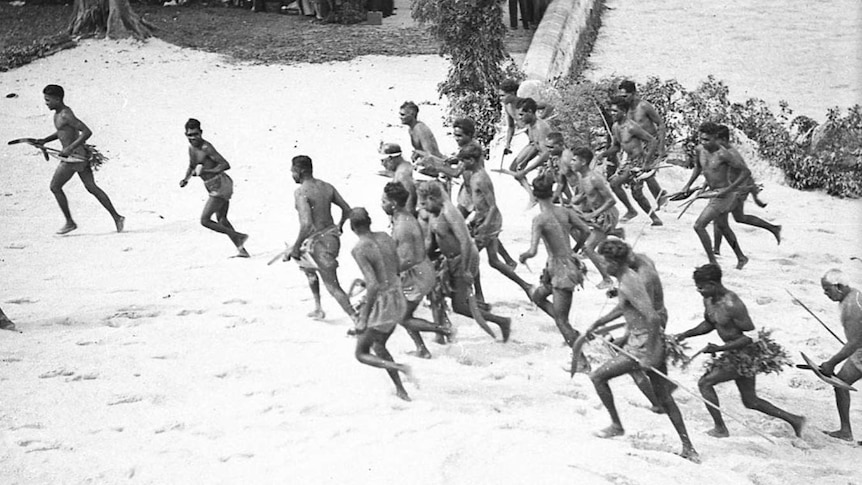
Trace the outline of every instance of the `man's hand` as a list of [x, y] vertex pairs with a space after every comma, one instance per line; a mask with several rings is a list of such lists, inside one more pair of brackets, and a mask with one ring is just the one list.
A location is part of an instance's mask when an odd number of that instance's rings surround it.
[[819, 367], [821, 372], [826, 376], [831, 376], [835, 373], [834, 372], [835, 365], [827, 361], [822, 363]]
[[188, 180], [187, 179], [183, 179], [179, 182], [179, 186], [182, 188], [186, 186], [188, 182]]
[[67, 148], [65, 148], [59, 152], [57, 156], [65, 158], [70, 156], [72, 151]]
[[717, 345], [712, 343], [708, 343], [704, 348], [703, 352], [706, 353], [711, 354], [715, 354], [722, 351], [721, 347]]
[[301, 252], [299, 247], [295, 246], [290, 252], [286, 253], [285, 257], [285, 261], [287, 261], [291, 259], [299, 260], [301, 257]]
[[526, 253], [522, 253], [519, 257], [519, 261], [521, 264], [525, 264], [527, 260], [533, 257], [533, 255], [528, 252], [524, 252]]

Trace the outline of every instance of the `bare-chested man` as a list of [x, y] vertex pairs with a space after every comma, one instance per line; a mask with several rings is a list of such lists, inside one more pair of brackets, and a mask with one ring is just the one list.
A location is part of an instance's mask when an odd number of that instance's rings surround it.
[[[530, 248], [519, 256], [520, 263], [524, 263], [529, 259], [536, 256], [540, 240], [544, 243], [548, 257], [545, 269], [543, 270], [538, 288], [527, 288], [532, 300], [544, 311], [553, 318], [567, 345], [572, 347], [579, 334], [569, 323], [569, 314], [572, 302], [574, 289], [583, 284], [583, 266], [573, 255], [569, 242], [572, 218], [576, 217], [573, 211], [554, 205], [552, 201], [553, 189], [552, 181], [538, 176], [533, 182], [533, 195], [538, 202], [540, 213], [533, 218]], [[553, 295], [553, 304], [548, 304], [547, 297]]]
[[577, 206], [583, 200], [582, 210], [584, 210], [583, 217], [592, 229], [583, 246], [584, 252], [597, 268], [602, 277], [602, 282], [598, 284], [598, 289], [606, 289], [612, 287], [613, 283], [604, 266], [604, 262], [595, 251], [598, 245], [606, 239], [608, 235], [615, 231], [620, 216], [615, 206], [616, 202], [609, 186], [604, 177], [589, 167], [594, 155], [590, 149], [582, 147], [573, 151], [572, 169], [578, 176], [579, 195], [573, 198], [572, 204]]
[[[700, 124], [699, 131], [700, 146], [697, 151], [697, 160], [690, 178], [681, 191], [686, 192], [702, 172], [707, 184], [713, 190], [700, 195], [711, 200], [695, 222], [694, 229], [704, 248], [710, 263], [717, 264], [710, 237], [706, 229], [710, 222], [716, 224], [733, 249], [738, 261], [736, 268], [741, 270], [748, 261], [741, 249], [735, 235], [728, 225], [727, 215], [737, 204], [741, 195], [747, 197], [747, 191], [740, 192], [738, 188], [750, 175], [750, 171], [740, 157], [736, 156], [720, 144], [718, 139], [719, 125], [710, 121]], [[737, 174], [732, 178], [731, 173]]]
[[[227, 235], [236, 247], [238, 257], [248, 258], [250, 256], [244, 246], [249, 236], [236, 231], [228, 219], [229, 204], [233, 193], [233, 181], [225, 172], [230, 168], [229, 164], [211, 143], [202, 138], [201, 124], [198, 120], [191, 118], [185, 123], [185, 135], [190, 145], [189, 150], [189, 163], [185, 176], [179, 183], [180, 187], [185, 187], [192, 176], [199, 176], [203, 181], [209, 196], [201, 215], [200, 220], [201, 225], [211, 230]], [[216, 215], [217, 221], [212, 220], [212, 215]]]
[[419, 332], [431, 332], [446, 336], [451, 335], [451, 327], [446, 327], [415, 317], [414, 313], [424, 298], [434, 289], [436, 273], [427, 255], [423, 233], [418, 220], [406, 206], [410, 194], [401, 182], [391, 182], [386, 184], [381, 202], [382, 210], [391, 217], [392, 229], [392, 237], [396, 243], [399, 265], [398, 269], [402, 287], [407, 303], [407, 309], [402, 323], [416, 346], [416, 351], [410, 354], [427, 359], [431, 356]]
[[[340, 286], [337, 274], [341, 229], [349, 216], [351, 208], [334, 187], [327, 182], [314, 178], [312, 161], [307, 155], [293, 156], [291, 171], [294, 181], [301, 186], [295, 190], [295, 205], [299, 218], [300, 228], [290, 252], [285, 255], [285, 260], [294, 259], [298, 261], [300, 267], [306, 275], [314, 297], [315, 310], [307, 316], [316, 319], [325, 318], [320, 301], [319, 275], [328, 291], [346, 313], [353, 318], [357, 315], [347, 295]], [[337, 206], [343, 211], [339, 223], [335, 225], [331, 211], [332, 204]]]
[[417, 212], [415, 182], [413, 178], [413, 165], [403, 158], [400, 145], [393, 143], [386, 143], [380, 146], [381, 162], [385, 169], [392, 174], [392, 181], [401, 183], [404, 188], [408, 191], [409, 197], [405, 206], [407, 211], [415, 216]]
[[548, 122], [538, 117], [536, 113], [538, 108], [536, 101], [531, 98], [525, 98], [517, 100], [517, 108], [518, 120], [522, 126], [526, 127], [529, 142], [515, 157], [509, 167], [510, 171], [519, 171], [528, 165], [534, 158], [543, 154], [546, 150], [544, 142], [547, 136], [551, 132], [551, 128]]
[[[821, 371], [828, 376], [833, 375], [835, 367], [842, 362], [845, 362], [836, 376], [843, 381], [851, 385], [862, 378], [862, 292], [850, 286], [849, 278], [839, 269], [831, 269], [825, 273], [821, 280], [821, 285], [827, 297], [831, 300], [839, 303], [840, 318], [847, 341], [837, 353], [819, 366]], [[853, 437], [849, 409], [851, 400], [849, 391], [835, 387], [834, 391], [840, 422], [840, 429], [826, 433], [835, 438], [852, 442]]]
[[[647, 171], [657, 166], [660, 159], [666, 156], [666, 125], [663, 119], [652, 104], [640, 98], [636, 91], [635, 83], [625, 79], [619, 86], [618, 95], [622, 96], [628, 101], [629, 105], [627, 116], [653, 136], [655, 137], [657, 146], [652, 159], [646, 160], [645, 167]], [[666, 198], [666, 193], [659, 184], [655, 176], [651, 176], [644, 180], [658, 206], [663, 206]]]
[[625, 193], [624, 185], [629, 184], [632, 196], [644, 212], [648, 213], [653, 226], [661, 226], [662, 222], [652, 208], [643, 191], [644, 180], [640, 177], [652, 170], [647, 164], [653, 157], [656, 148], [655, 137], [648, 132], [635, 122], [627, 117], [629, 107], [627, 99], [620, 97], [616, 97], [611, 100], [610, 112], [614, 120], [612, 128], [613, 141], [612, 145], [598, 156], [599, 160], [621, 152], [624, 156], [617, 172], [610, 180], [610, 185], [614, 193], [627, 209], [627, 213], [620, 218], [622, 222], [630, 220], [638, 215]]
[[[781, 242], [781, 232], [782, 226], [769, 223], [758, 217], [744, 213], [744, 204], [748, 194], [752, 195], [756, 203], [762, 207], [764, 204], [757, 199], [757, 194], [759, 190], [752, 176], [750, 175], [739, 187], [740, 194], [737, 203], [731, 210], [734, 220], [739, 223], [761, 228], [767, 230], [775, 237], [778, 244]], [[730, 142], [730, 129], [725, 125], [719, 125], [719, 129], [718, 134], [719, 142], [723, 148], [727, 149], [730, 154], [739, 160], [744, 164], [744, 160], [739, 152]], [[723, 237], [718, 225], [713, 224], [714, 230], [714, 253], [719, 256], [721, 243]], [[731, 169], [728, 175], [732, 178], [738, 176], [737, 170]]]
[[355, 332], [357, 336], [355, 355], [360, 362], [370, 366], [385, 369], [394, 383], [398, 397], [406, 401], [410, 399], [401, 381], [399, 371], [410, 377], [410, 368], [403, 364], [395, 363], [385, 344], [397, 325], [403, 321], [407, 306], [398, 274], [399, 265], [396, 244], [388, 234], [370, 231], [371, 220], [365, 208], [358, 207], [352, 210], [349, 215], [351, 228], [359, 239], [351, 252], [362, 273], [366, 288], [365, 302], [361, 305], [355, 324]]
[[406, 101], [401, 106], [399, 112], [401, 123], [408, 126], [408, 131], [414, 151], [411, 158], [413, 163], [427, 155], [443, 158], [443, 156], [439, 149], [435, 138], [431, 130], [425, 123], [418, 120], [419, 107], [411, 101]]
[[[714, 357], [708, 365], [706, 374], [701, 377], [698, 383], [701, 394], [706, 400], [718, 407], [719, 401], [714, 386], [727, 381], [735, 381], [745, 407], [785, 421], [792, 426], [795, 435], [800, 437], [806, 421], [804, 417], [795, 415], [781, 409], [758, 396], [756, 392], [756, 375], [758, 371], [756, 363], [765, 358], [757, 344], [745, 333], [755, 329], [745, 305], [737, 294], [723, 286], [721, 279], [722, 273], [719, 265], [707, 264], [696, 269], [693, 276], [697, 291], [703, 296], [704, 310], [704, 320], [697, 326], [673, 337], [678, 341], [695, 336], [707, 334], [716, 329], [724, 345], [707, 344], [704, 353], [714, 354], [723, 351], [722, 357]], [[706, 407], [714, 422], [714, 429], [707, 431], [708, 435], [718, 438], [728, 437], [729, 433], [720, 411], [712, 407]], [[743, 360], [747, 365], [738, 365]]]
[[594, 322], [588, 329], [584, 337], [588, 336], [598, 329], [620, 317], [625, 317], [627, 340], [622, 348], [638, 360], [621, 353], [591, 373], [590, 377], [602, 402], [608, 411], [612, 421], [611, 426], [596, 433], [598, 437], [607, 438], [623, 435], [624, 431], [614, 401], [608, 381], [616, 377], [643, 369], [647, 372], [657, 400], [668, 415], [681, 440], [683, 448], [680, 456], [696, 462], [700, 459], [688, 436], [682, 416], [670, 392], [669, 385], [655, 370], [666, 374], [667, 369], [664, 339], [664, 326], [667, 320], [667, 313], [656, 309], [657, 294], [661, 289], [656, 287], [654, 282], [646, 281], [630, 268], [631, 249], [624, 241], [608, 240], [599, 245], [598, 252], [606, 259], [608, 272], [619, 280], [618, 303], [614, 309]]
[[[44, 100], [48, 108], [54, 112], [53, 120], [56, 131], [52, 134], [35, 142], [36, 145], [42, 145], [55, 140], [59, 140], [63, 148], [59, 153], [61, 160], [51, 180], [50, 187], [66, 220], [65, 225], [56, 233], [63, 235], [78, 228], [72, 217], [67, 198], [62, 188], [76, 172], [87, 190], [91, 193], [109, 213], [114, 221], [117, 232], [123, 232], [125, 218], [116, 211], [109, 197], [96, 183], [94, 179], [92, 163], [93, 152], [85, 143], [92, 135], [91, 130], [64, 103], [64, 89], [57, 85], [47, 85], [43, 90]], [[71, 156], [85, 160], [81, 162], [63, 161]]]
[[[452, 301], [452, 309], [458, 314], [473, 318], [469, 298], [473, 298], [473, 283], [478, 272], [479, 256], [478, 250], [470, 236], [465, 220], [456, 207], [452, 204], [440, 183], [433, 181], [420, 182], [417, 190], [420, 206], [429, 214], [428, 231], [426, 235], [426, 246], [430, 254], [439, 249], [443, 269], [446, 275], [440, 283], [446, 286]], [[508, 341], [511, 328], [511, 318], [496, 315], [478, 308], [485, 320], [491, 321], [499, 326], [504, 342]]]

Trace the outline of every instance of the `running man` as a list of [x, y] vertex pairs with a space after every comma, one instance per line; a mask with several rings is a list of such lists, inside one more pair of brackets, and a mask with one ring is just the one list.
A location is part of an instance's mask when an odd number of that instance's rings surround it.
[[445, 336], [451, 335], [451, 326], [446, 327], [415, 317], [414, 313], [424, 299], [434, 289], [436, 273], [427, 255], [425, 248], [425, 240], [419, 222], [406, 205], [410, 195], [402, 183], [395, 181], [386, 184], [380, 205], [384, 212], [391, 217], [392, 229], [392, 237], [397, 247], [398, 269], [402, 289], [407, 302], [405, 317], [401, 323], [405, 328], [416, 346], [416, 351], [409, 354], [428, 360], [431, 356], [419, 332], [432, 332]]
[[[295, 192], [295, 206], [299, 218], [300, 228], [290, 252], [285, 255], [284, 260], [295, 259], [307, 277], [315, 302], [315, 310], [307, 315], [312, 318], [320, 320], [326, 317], [321, 307], [319, 278], [322, 279], [327, 290], [347, 315], [354, 319], [357, 314], [348, 297], [339, 284], [337, 272], [341, 230], [349, 216], [351, 208], [334, 187], [327, 182], [314, 178], [312, 161], [310, 157], [303, 155], [293, 157], [291, 171], [293, 179], [299, 186]], [[332, 204], [337, 206], [343, 211], [339, 223], [335, 225], [331, 211]]]
[[93, 172], [95, 152], [91, 146], [85, 144], [93, 133], [64, 103], [64, 89], [58, 85], [47, 85], [43, 90], [44, 100], [48, 108], [54, 112], [53, 120], [56, 131], [52, 134], [35, 142], [36, 145], [42, 145], [58, 139], [63, 147], [58, 156], [62, 158], [74, 157], [86, 160], [85, 162], [60, 161], [51, 181], [50, 187], [66, 220], [65, 225], [56, 232], [62, 236], [78, 228], [72, 217], [67, 198], [62, 188], [76, 172], [88, 192], [92, 194], [109, 213], [114, 221], [117, 233], [123, 231], [125, 218], [116, 211], [109, 197], [95, 182]]
[[602, 282], [596, 286], [600, 289], [607, 289], [612, 287], [613, 283], [605, 267], [604, 260], [594, 251], [615, 229], [620, 216], [615, 206], [616, 202], [605, 178], [590, 168], [590, 164], [593, 158], [593, 152], [587, 148], [582, 147], [573, 151], [573, 160], [571, 169], [577, 176], [579, 195], [572, 199], [572, 205], [576, 206], [583, 201], [581, 208], [585, 211], [582, 216], [592, 230], [583, 245], [583, 250], [587, 256], [597, 268], [602, 277]]
[[355, 332], [357, 336], [355, 355], [358, 361], [369, 366], [385, 369], [394, 383], [397, 396], [403, 400], [411, 401], [402, 383], [399, 372], [410, 377], [410, 368], [403, 364], [395, 363], [385, 344], [397, 325], [402, 322], [407, 308], [407, 303], [403, 295], [398, 270], [399, 266], [396, 245], [389, 235], [381, 232], [372, 232], [370, 216], [364, 208], [358, 207], [349, 212], [350, 226], [359, 239], [351, 253], [362, 273], [366, 288], [365, 302], [361, 305], [355, 323]]
[[536, 101], [531, 98], [525, 98], [517, 100], [517, 111], [519, 123], [526, 128], [529, 142], [518, 154], [513, 160], [508, 169], [515, 172], [524, 168], [532, 161], [534, 157], [541, 156], [546, 150], [544, 142], [548, 134], [552, 131], [548, 122], [538, 117], [536, 113], [538, 108]]
[[[644, 171], [649, 171], [658, 165], [659, 160], [665, 157], [666, 139], [667, 130], [665, 122], [652, 104], [640, 98], [636, 91], [636, 84], [629, 80], [623, 80], [619, 86], [618, 95], [623, 97], [630, 104], [626, 116], [636, 123], [651, 135], [656, 138], [655, 142], [657, 145], [652, 158], [645, 160]], [[662, 189], [654, 175], [644, 179], [659, 208], [665, 204], [666, 193]]]
[[664, 329], [668, 316], [665, 309], [656, 310], [657, 294], [663, 290], [653, 281], [646, 281], [630, 268], [631, 249], [624, 241], [609, 240], [599, 245], [598, 252], [606, 259], [608, 272], [619, 280], [618, 305], [608, 313], [596, 320], [587, 330], [585, 337], [620, 317], [625, 317], [627, 338], [623, 349], [638, 360], [621, 353], [591, 373], [590, 377], [603, 404], [609, 412], [612, 422], [610, 426], [596, 433], [597, 437], [608, 438], [624, 435], [624, 431], [614, 401], [609, 382], [613, 378], [642, 369], [646, 371], [657, 399], [668, 416], [679, 436], [683, 446], [680, 456], [694, 462], [699, 462], [699, 457], [688, 436], [682, 416], [670, 392], [670, 384], [656, 370], [665, 374], [667, 370]]
[[[821, 285], [826, 296], [831, 300], [839, 303], [840, 317], [847, 341], [835, 355], [819, 365], [820, 369], [827, 376], [833, 375], [835, 367], [842, 362], [846, 361], [836, 376], [843, 381], [851, 385], [862, 378], [862, 292], [850, 286], [849, 279], [841, 270], [831, 269], [825, 273], [821, 280]], [[849, 409], [851, 400], [849, 390], [835, 388], [835, 398], [840, 421], [840, 428], [835, 431], [827, 432], [828, 436], [847, 441], [853, 441], [853, 434], [850, 419], [850, 413]]]
[[680, 192], [688, 192], [692, 184], [702, 172], [707, 184], [712, 190], [699, 196], [703, 198], [710, 198], [709, 203], [695, 222], [694, 229], [703, 246], [710, 263], [717, 264], [710, 237], [706, 229], [710, 222], [715, 223], [733, 249], [738, 261], [736, 268], [741, 270], [749, 260], [741, 250], [735, 235], [728, 224], [727, 215], [738, 203], [740, 196], [747, 196], [747, 191], [740, 192], [739, 187], [750, 177], [750, 171], [742, 159], [731, 152], [720, 144], [718, 136], [720, 129], [716, 123], [704, 122], [698, 127], [700, 144], [697, 150], [697, 160], [690, 178]]
[[[233, 180], [224, 172], [230, 169], [230, 165], [211, 143], [202, 138], [201, 122], [191, 117], [185, 124], [185, 134], [190, 145], [189, 150], [189, 163], [185, 176], [179, 183], [180, 187], [185, 187], [192, 176], [199, 176], [203, 181], [209, 196], [201, 215], [200, 220], [201, 225], [213, 231], [227, 235], [238, 250], [237, 257], [248, 258], [249, 254], [244, 246], [249, 236], [236, 231], [228, 219], [229, 204], [233, 193]], [[214, 214], [218, 220], [211, 220]]]
[[[435, 157], [443, 158], [435, 138], [432, 131], [425, 123], [418, 120], [419, 107], [413, 101], [407, 101], [402, 104], [399, 111], [400, 120], [402, 124], [408, 126], [408, 131], [414, 151], [411, 158], [414, 163], [422, 159], [427, 155], [431, 155]], [[426, 175], [436, 176], [436, 174], [426, 173]]]
[[401, 183], [404, 188], [408, 191], [409, 197], [405, 207], [413, 216], [417, 215], [415, 182], [413, 178], [413, 165], [403, 158], [400, 145], [393, 143], [384, 143], [380, 148], [381, 162], [385, 169], [392, 174], [392, 181]]
[[[697, 268], [693, 276], [697, 291], [703, 296], [704, 320], [698, 325], [673, 337], [680, 342], [690, 337], [708, 334], [715, 329], [724, 343], [720, 345], [709, 343], [703, 351], [714, 356], [707, 366], [707, 372], [700, 379], [698, 384], [702, 397], [716, 406], [720, 404], [714, 386], [727, 381], [735, 381], [745, 407], [785, 421], [792, 427], [796, 436], [800, 438], [806, 421], [804, 417], [795, 415], [781, 409], [758, 396], [756, 392], [756, 376], [760, 362], [767, 358], [752, 338], [744, 333], [755, 329], [745, 305], [737, 294], [723, 286], [721, 281], [722, 271], [718, 265], [708, 264]], [[714, 428], [708, 431], [708, 435], [718, 438], [729, 437], [729, 432], [719, 410], [708, 405], [707, 409], [714, 421]], [[717, 352], [724, 352], [720, 357], [714, 357]]]
[[610, 185], [614, 193], [627, 209], [626, 213], [620, 220], [625, 222], [639, 215], [632, 205], [625, 192], [624, 185], [629, 184], [632, 196], [644, 212], [648, 214], [654, 226], [659, 226], [663, 224], [652, 208], [643, 191], [644, 180], [641, 176], [647, 174], [652, 169], [648, 165], [653, 158], [656, 148], [655, 137], [648, 132], [639, 125], [627, 117], [629, 107], [627, 99], [621, 97], [616, 97], [611, 100], [610, 112], [614, 120], [612, 128], [613, 142], [609, 148], [600, 154], [597, 158], [605, 158], [621, 152], [624, 156], [616, 173], [610, 180]]
[[[744, 204], [749, 194], [753, 197], [755, 203], [762, 207], [766, 206], [757, 197], [759, 190], [757, 185], [751, 175], [740, 185], [740, 194], [737, 204], [732, 208], [731, 213], [736, 222], [749, 225], [767, 230], [774, 236], [779, 246], [781, 242], [781, 232], [782, 226], [769, 223], [758, 217], [744, 213]], [[737, 158], [743, 163], [745, 163], [741, 155], [730, 142], [730, 129], [725, 125], [719, 125], [718, 137], [720, 145], [724, 148], [733, 156]], [[718, 225], [713, 224], [714, 232], [714, 253], [719, 256], [721, 243], [723, 237]], [[735, 177], [739, 174], [731, 168], [730, 177]]]
[[[470, 301], [473, 296], [473, 284], [478, 272], [479, 256], [476, 246], [470, 236], [465, 220], [459, 211], [450, 201], [441, 184], [435, 181], [427, 181], [419, 184], [417, 190], [420, 205], [429, 215], [428, 227], [425, 246], [432, 255], [438, 250], [440, 254], [438, 260], [442, 274], [438, 283], [444, 287], [444, 292], [451, 297], [453, 310], [460, 315], [473, 318]], [[508, 340], [511, 328], [511, 318], [494, 315], [487, 310], [477, 309], [485, 319], [499, 325], [504, 343]]]

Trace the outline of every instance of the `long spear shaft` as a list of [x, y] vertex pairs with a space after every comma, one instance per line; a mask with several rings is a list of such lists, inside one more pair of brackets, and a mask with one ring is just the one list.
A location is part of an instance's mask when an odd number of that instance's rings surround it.
[[785, 290], [791, 297], [795, 302], [801, 306], [822, 325], [825, 329], [843, 345], [846, 343], [826, 325], [821, 319], [800, 300], [793, 295], [789, 290], [785, 289]]

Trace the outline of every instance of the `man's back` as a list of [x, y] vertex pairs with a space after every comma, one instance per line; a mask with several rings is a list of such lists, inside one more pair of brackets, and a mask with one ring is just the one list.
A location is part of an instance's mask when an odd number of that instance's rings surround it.
[[332, 185], [324, 181], [312, 178], [305, 181], [296, 189], [295, 198], [299, 210], [299, 204], [306, 204], [310, 211], [312, 228], [316, 231], [334, 225], [331, 209], [331, 205], [335, 203], [335, 197], [336, 191]]

